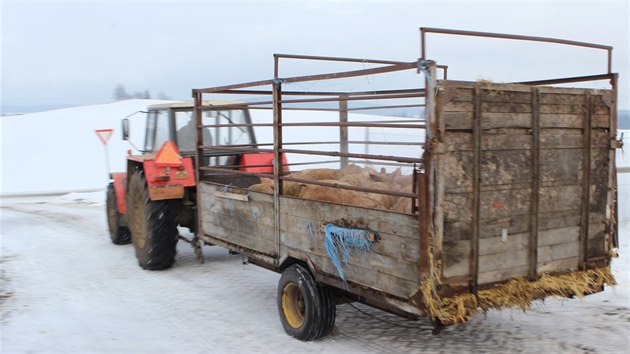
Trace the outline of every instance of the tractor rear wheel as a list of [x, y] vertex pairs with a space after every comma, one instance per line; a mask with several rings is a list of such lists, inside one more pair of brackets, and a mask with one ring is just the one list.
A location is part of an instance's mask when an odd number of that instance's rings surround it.
[[147, 186], [143, 171], [135, 171], [129, 179], [129, 190], [127, 196], [127, 209], [128, 221], [131, 232], [131, 237], [139, 264], [143, 268], [149, 270], [160, 270], [169, 268], [174, 264], [178, 237], [177, 222], [177, 216], [179, 201], [175, 200], [151, 201], [148, 194]]
[[107, 190], [106, 199], [107, 215], [108, 227], [111, 239], [114, 244], [121, 245], [131, 243], [131, 238], [129, 228], [121, 225], [123, 216], [119, 212], [117, 205], [117, 201], [114, 188], [113, 183], [109, 183]]

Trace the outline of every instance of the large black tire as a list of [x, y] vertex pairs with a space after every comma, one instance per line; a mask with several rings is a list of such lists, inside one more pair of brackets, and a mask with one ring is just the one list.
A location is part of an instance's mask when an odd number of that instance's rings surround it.
[[277, 305], [281, 322], [287, 334], [300, 340], [307, 341], [319, 339], [329, 334], [334, 326], [336, 312], [335, 299], [331, 289], [323, 285], [318, 285], [308, 269], [300, 264], [295, 264], [283, 271], [279, 282], [277, 296]]
[[169, 268], [174, 264], [178, 237], [177, 222], [177, 213], [180, 202], [171, 200], [159, 201], [150, 201], [143, 171], [136, 171], [131, 176], [128, 184], [127, 205], [127, 216], [132, 240], [140, 267], [149, 270], [160, 270]]
[[111, 240], [114, 244], [121, 245], [131, 243], [131, 235], [128, 227], [122, 226], [123, 222], [123, 216], [119, 212], [117, 205], [117, 201], [113, 184], [111, 182], [108, 186], [106, 196], [107, 220]]

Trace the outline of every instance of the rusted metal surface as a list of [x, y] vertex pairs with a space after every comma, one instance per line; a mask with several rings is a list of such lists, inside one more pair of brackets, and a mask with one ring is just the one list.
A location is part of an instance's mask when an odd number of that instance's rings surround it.
[[[348, 125], [344, 125], [348, 123], [348, 106], [347, 95], [339, 95], [339, 129], [340, 141], [339, 148], [341, 153], [349, 153], [348, 138]], [[348, 157], [340, 157], [340, 167], [343, 168], [347, 167], [348, 163]]]
[[592, 105], [592, 96], [589, 91], [586, 94], [586, 114], [584, 115], [583, 128], [583, 139], [584, 143], [583, 150], [582, 200], [582, 211], [581, 230], [579, 260], [580, 269], [587, 270], [588, 246], [590, 215], [591, 175], [591, 149]]
[[480, 84], [475, 85], [473, 97], [474, 102], [473, 115], [473, 142], [474, 146], [473, 161], [472, 192], [473, 190], [472, 230], [470, 250], [470, 260], [471, 292], [476, 294], [478, 289], [479, 265], [480, 216], [480, 185], [482, 156], [481, 154], [482, 148], [481, 144], [482, 140], [482, 126], [481, 103], [481, 91]]
[[532, 90], [532, 137], [533, 141], [532, 152], [532, 180], [531, 187], [532, 191], [531, 196], [530, 225], [530, 235], [528, 247], [528, 254], [529, 264], [528, 279], [533, 281], [538, 279], [538, 245], [539, 223], [539, 204], [540, 182], [540, 104], [539, 106], [540, 94], [538, 88], [534, 87]]
[[363, 159], [379, 160], [388, 161], [404, 162], [409, 163], [421, 163], [424, 161], [420, 158], [411, 158], [395, 156], [375, 155], [365, 154], [361, 154], [349, 153], [343, 154], [339, 152], [329, 151], [306, 150], [290, 149], [281, 149], [280, 152], [285, 153], [290, 153], [310, 155], [332, 156], [345, 157], [349, 157]]
[[607, 72], [612, 73], [612, 51], [613, 47], [607, 45], [553, 38], [549, 37], [543, 37], [519, 35], [485, 32], [459, 30], [436, 28], [420, 27], [421, 37], [421, 58], [426, 59], [426, 38], [425, 34], [430, 33], [452, 35], [467, 36], [506, 39], [539, 42], [560, 44], [574, 46], [604, 50], [607, 52]]

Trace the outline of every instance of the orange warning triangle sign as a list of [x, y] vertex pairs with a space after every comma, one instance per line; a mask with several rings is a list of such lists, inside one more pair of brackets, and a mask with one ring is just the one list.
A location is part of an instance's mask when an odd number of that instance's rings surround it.
[[160, 150], [157, 154], [155, 160], [156, 165], [161, 166], [173, 166], [173, 167], [181, 165], [181, 157], [179, 151], [175, 145], [172, 141], [166, 141]]

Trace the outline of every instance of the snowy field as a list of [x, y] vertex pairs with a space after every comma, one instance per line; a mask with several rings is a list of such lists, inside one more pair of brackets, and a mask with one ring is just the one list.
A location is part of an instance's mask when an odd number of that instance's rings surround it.
[[[48, 352], [67, 353], [101, 352], [106, 353], [150, 352], [155, 353], [185, 352], [190, 353], [221, 352], [307, 353], [331, 352], [390, 353], [431, 352], [456, 353], [476, 352], [577, 353], [629, 353], [630, 323], [629, 259], [630, 221], [630, 174], [619, 174], [620, 258], [614, 260], [612, 270], [620, 285], [583, 299], [552, 299], [536, 304], [525, 314], [516, 310], [478, 314], [468, 323], [446, 328], [442, 334], [433, 337], [429, 320], [410, 321], [361, 305], [340, 305], [335, 329], [331, 336], [316, 342], [304, 343], [287, 336], [280, 323], [276, 307], [276, 287], [279, 275], [252, 265], [243, 265], [241, 257], [218, 247], [204, 247], [206, 263], [199, 265], [189, 245], [179, 242], [175, 268], [158, 272], [143, 271], [139, 268], [131, 245], [117, 246], [111, 243], [106, 229], [103, 188], [107, 182], [103, 148], [93, 129], [115, 128], [110, 147], [112, 170], [122, 170], [128, 144], [120, 140], [120, 119], [159, 101], [131, 100], [106, 105], [79, 107], [0, 119], [2, 167], [0, 197], [0, 353]], [[141, 146], [143, 138], [143, 117], [137, 116], [132, 119], [132, 142]], [[72, 193], [59, 196], [40, 196], [28, 195], [95, 189], [94, 193]], [[619, 153], [618, 166], [630, 166], [630, 154]], [[626, 144], [630, 144], [630, 132], [626, 132]]]
[[436, 352], [451, 353], [481, 352], [570, 353], [628, 353], [630, 333], [629, 275], [628, 258], [630, 223], [624, 222], [621, 228], [621, 258], [615, 260], [612, 269], [620, 285], [583, 299], [552, 299], [536, 304], [525, 314], [516, 310], [478, 314], [468, 323], [447, 328], [439, 336], [432, 336], [429, 320], [410, 321], [361, 305], [339, 305], [335, 331], [331, 336], [319, 341], [306, 343], [288, 337], [281, 326], [276, 309], [277, 274], [252, 265], [243, 265], [241, 257], [218, 247], [204, 247], [206, 263], [199, 265], [189, 245], [179, 242], [175, 268], [165, 271], [144, 271], [138, 267], [132, 245], [118, 246], [112, 244], [107, 234], [102, 193], [72, 194], [60, 197], [26, 197], [2, 199], [0, 205], [2, 244], [0, 307], [2, 353], [53, 352], [65, 353], [92, 352], [118, 353], [141, 352], [163, 353], [182, 352], [198, 353], [209, 352], [317, 353], [321, 352], [384, 353]]

